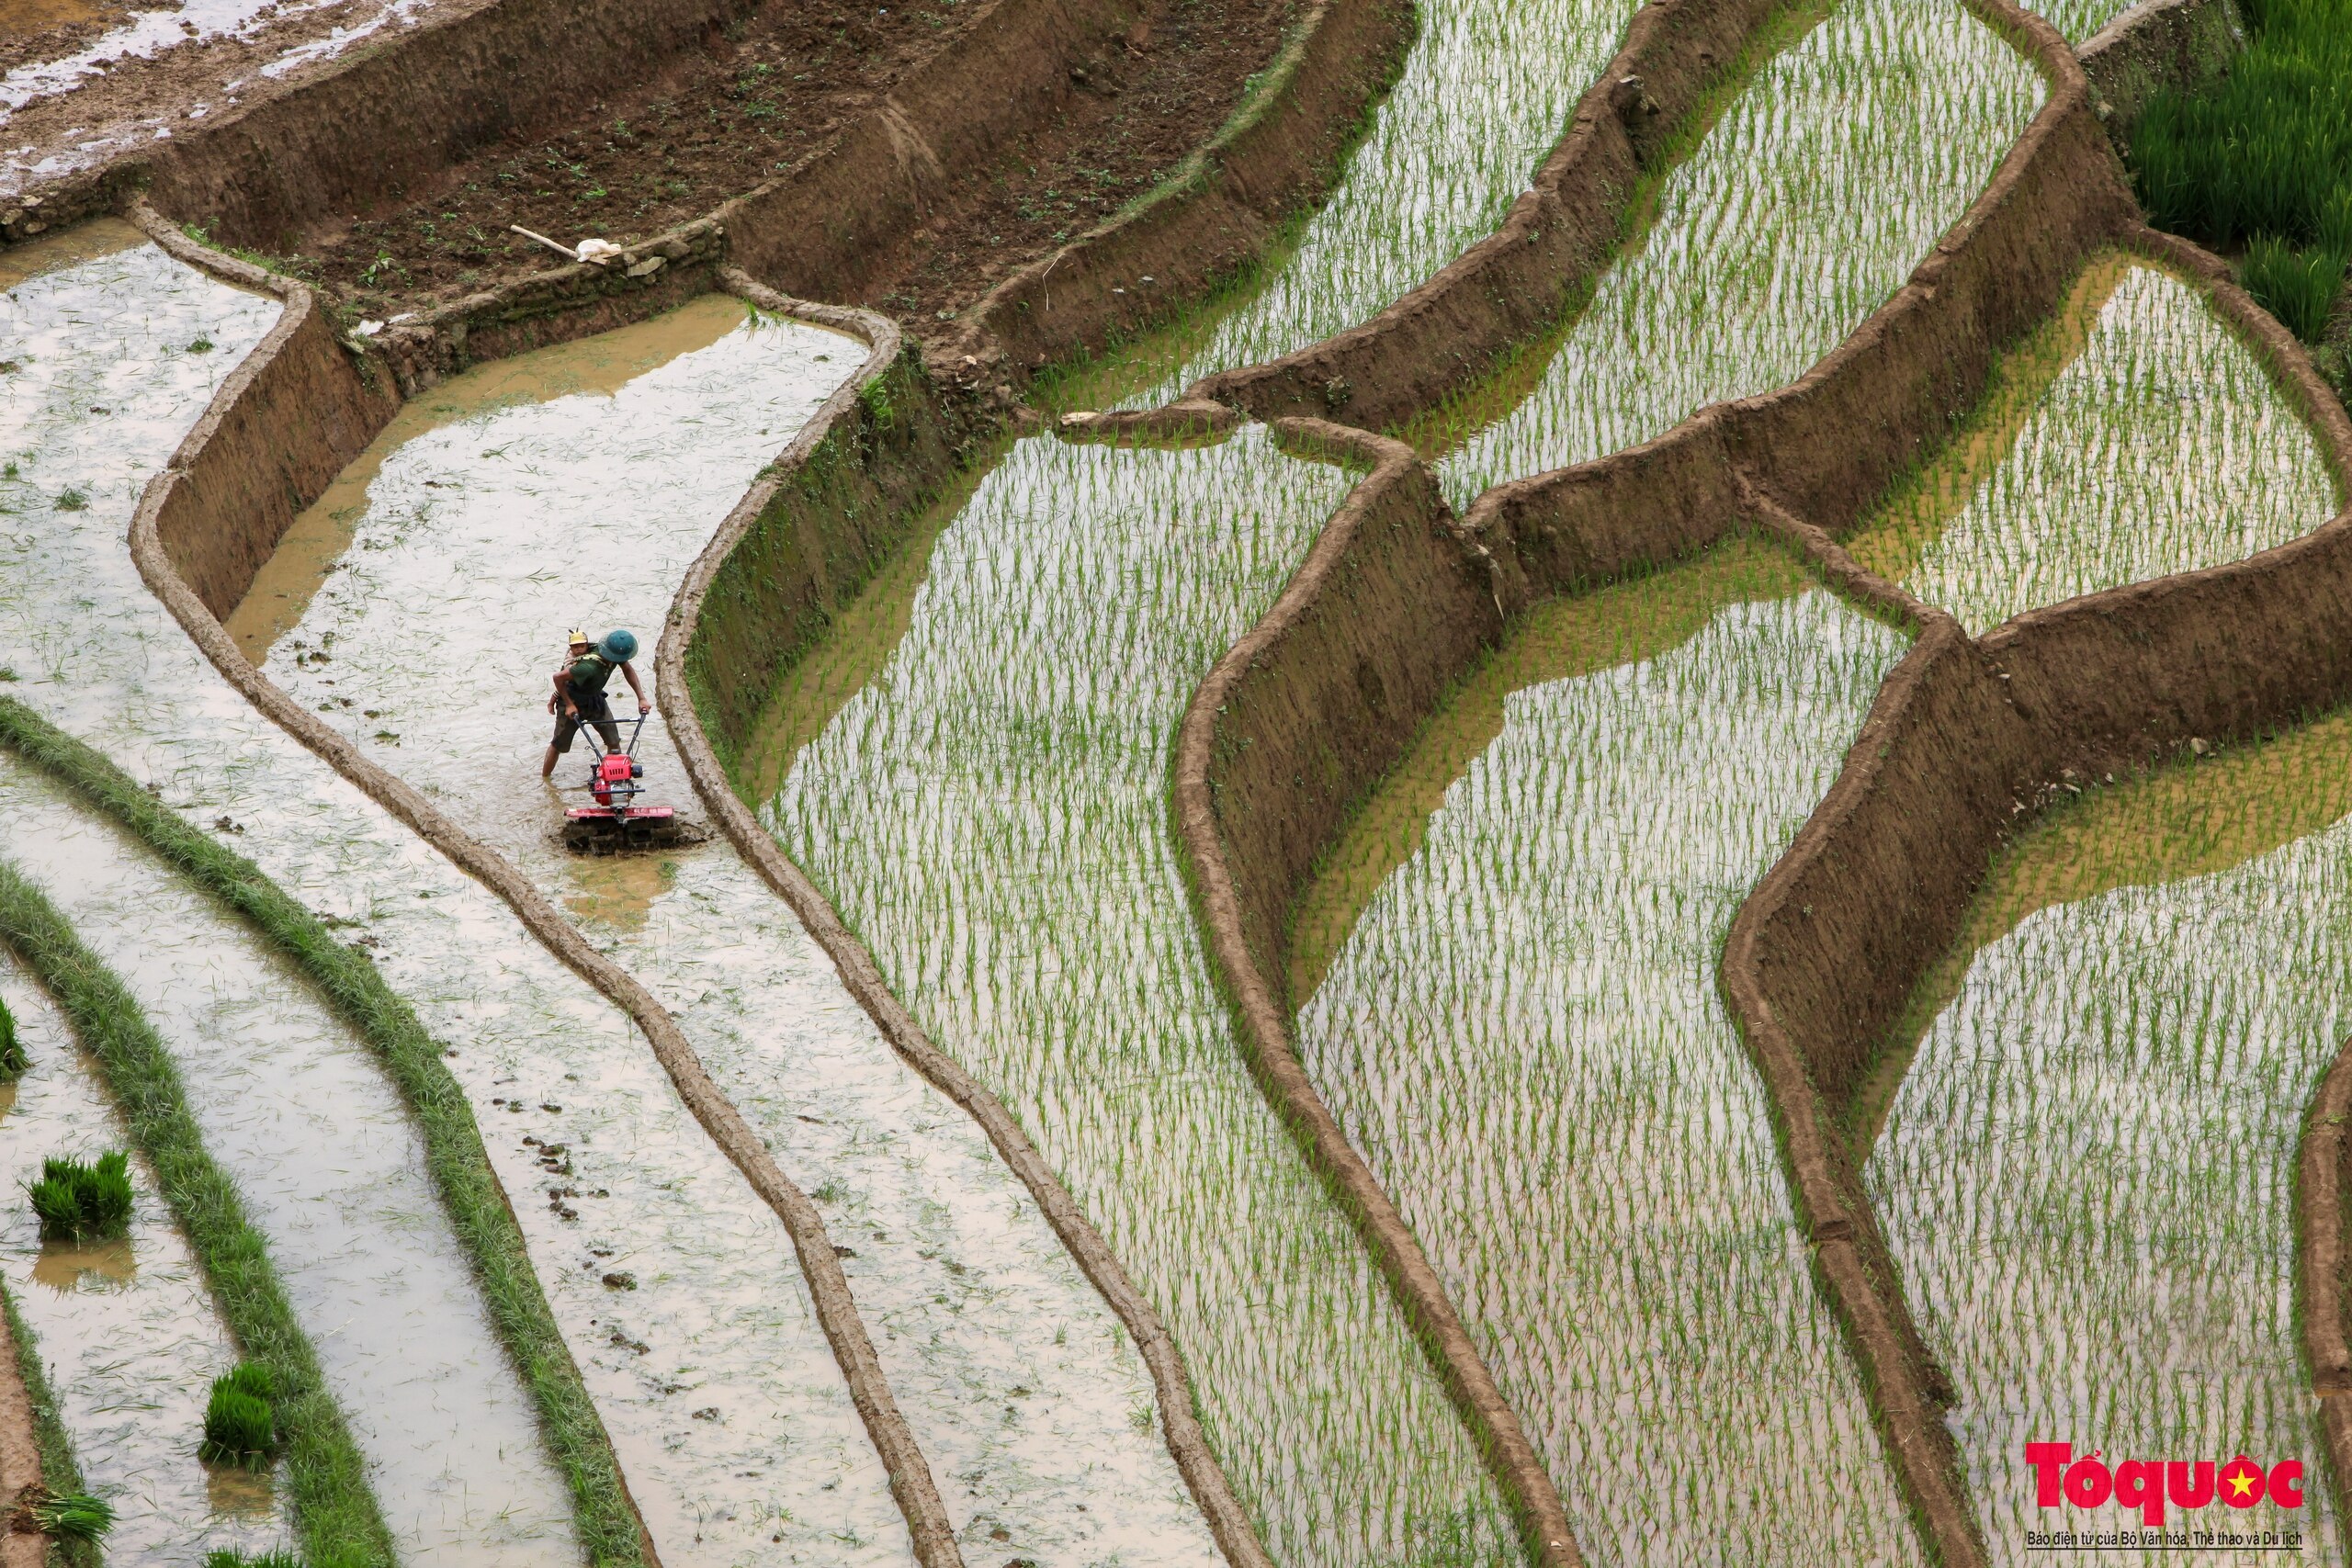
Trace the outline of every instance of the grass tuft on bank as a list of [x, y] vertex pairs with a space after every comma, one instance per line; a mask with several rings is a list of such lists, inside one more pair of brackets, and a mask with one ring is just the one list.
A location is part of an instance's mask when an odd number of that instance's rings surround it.
[[640, 1527], [629, 1504], [609, 1440], [545, 1299], [518, 1228], [492, 1172], [466, 1093], [445, 1066], [441, 1047], [362, 953], [338, 942], [317, 919], [253, 866], [157, 802], [114, 764], [13, 699], [0, 697], [0, 743], [125, 828], [212, 897], [248, 920], [301, 970], [340, 1018], [377, 1052], [411, 1107], [424, 1143], [427, 1165], [458, 1234], [469, 1254], [496, 1330], [536, 1404], [550, 1450], [572, 1495], [576, 1527], [593, 1568], [642, 1568], [646, 1561]]

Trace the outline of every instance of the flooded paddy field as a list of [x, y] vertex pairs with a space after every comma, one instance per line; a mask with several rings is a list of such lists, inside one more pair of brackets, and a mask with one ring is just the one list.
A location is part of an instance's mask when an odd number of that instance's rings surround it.
[[[2214, 1456], [2315, 1452], [2316, 1401], [2296, 1352], [2290, 1300], [2292, 1172], [2304, 1107], [2342, 1043], [2342, 793], [2324, 761], [2341, 725], [2329, 721], [2210, 766], [2196, 762], [2081, 790], [1997, 861], [1960, 944], [1923, 983], [1883, 1089], [1855, 1132], [1870, 1191], [1928, 1341], [1961, 1395], [1951, 1423], [1990, 1540], [2009, 1561], [2034, 1518], [2013, 1480], [2022, 1443], [2051, 1432], [2099, 1432], [2109, 1453]], [[2145, 265], [2113, 256], [2092, 263], [2060, 316], [2013, 356], [1974, 424], [1857, 539], [1857, 553], [1975, 627], [2083, 592], [2241, 558], [2312, 531], [2342, 502], [2312, 431], [2195, 288]], [[2312, 1487], [2299, 1516], [2271, 1506], [2257, 1529], [2301, 1529], [2323, 1561], [2340, 1551], [2332, 1497]]]
[[[12, 764], [0, 767], [0, 853], [48, 896], [94, 953], [119, 976], [175, 1060], [194, 1118], [214, 1159], [232, 1176], [368, 1462], [370, 1481], [401, 1553], [420, 1562], [550, 1564], [576, 1559], [561, 1484], [542, 1449], [532, 1413], [472, 1292], [468, 1267], [425, 1178], [423, 1157], [396, 1094], [365, 1052], [252, 936], [122, 835], [90, 821], [51, 786]], [[192, 1449], [198, 1421], [177, 1433], [183, 1449]]]
[[[1953, 952], [1925, 982], [1909, 1029], [1917, 1050], [1874, 1132], [1870, 1187], [1931, 1341], [1964, 1393], [1952, 1422], [1991, 1540], [2018, 1543], [2030, 1499], [2006, 1483], [2025, 1433], [2098, 1430], [2113, 1455], [2316, 1455], [2316, 1404], [2293, 1337], [2291, 1207], [2296, 1137], [2310, 1096], [2346, 1034], [2345, 723], [2338, 714], [2278, 738], [2095, 788], [2054, 812], [1996, 862]], [[2314, 1479], [2295, 1513], [2266, 1502], [2244, 1516], [2250, 1529], [2303, 1532], [2303, 1553], [2253, 1553], [2256, 1561], [2335, 1560], [2343, 1548], [2332, 1492]]]
[[[19, 699], [149, 784], [166, 805], [218, 833], [368, 952], [451, 1055], [554, 1314], [664, 1562], [721, 1562], [901, 1560], [905, 1530], [818, 1324], [783, 1226], [695, 1125], [625, 1015], [560, 965], [502, 905], [254, 711], [214, 672], [136, 576], [123, 540], [140, 486], [277, 312], [277, 303], [215, 284], [142, 245], [35, 278], [13, 291], [8, 353], [21, 368], [0, 383], [10, 461], [9, 597], [1, 607]], [[695, 1418], [725, 1399], [734, 1419]]]
[[[156, 1193], [151, 1170], [141, 1159], [133, 1165], [134, 1205], [128, 1236], [103, 1242], [43, 1241], [29, 1206], [11, 1202], [0, 1225], [0, 1270], [52, 1389], [85, 1486], [112, 1502], [119, 1518], [108, 1545], [119, 1560], [192, 1561], [205, 1550], [264, 1550], [283, 1543], [287, 1531], [274, 1475], [204, 1465], [196, 1452], [208, 1386], [238, 1359], [198, 1265]], [[30, 1062], [0, 1111], [0, 1158], [11, 1191], [39, 1177], [42, 1160], [58, 1154], [84, 1158], [129, 1146], [121, 1122], [64, 1020], [28, 975], [12, 961], [0, 975], [0, 990]]]
[[[754, 476], [865, 354], [864, 344], [711, 297], [643, 326], [502, 363], [426, 394], [296, 530], [279, 561], [314, 560], [313, 529], [348, 539], [299, 617], [268, 649], [264, 671], [503, 851], [669, 1007], [722, 1086], [825, 1215], [896, 1395], [945, 1488], [949, 1511], [974, 1551], [1032, 1551], [1057, 1559], [1116, 1551], [1205, 1562], [1215, 1551], [1159, 1437], [1151, 1384], [1125, 1334], [971, 1119], [898, 1058], [788, 909], [723, 840], [628, 858], [577, 856], [557, 840], [565, 806], [584, 804], [585, 740], [560, 762], [552, 788], [537, 776], [550, 723], [544, 701], [569, 628], [640, 627], [648, 693], [657, 635], [678, 580]], [[658, 797], [695, 813], [690, 784], [658, 718], [641, 731], [636, 752]], [[408, 657], [421, 618], [440, 627], [428, 668]], [[266, 573], [247, 603], [269, 615], [279, 575]], [[618, 678], [609, 688], [628, 731], [636, 705]]]

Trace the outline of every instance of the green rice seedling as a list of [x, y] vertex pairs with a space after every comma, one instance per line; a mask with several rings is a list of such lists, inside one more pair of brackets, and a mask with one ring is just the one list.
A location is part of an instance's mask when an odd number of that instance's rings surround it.
[[[1440, 471], [1457, 507], [1497, 482], [1593, 458], [1652, 439], [1708, 402], [1767, 391], [1793, 380], [1894, 292], [1978, 193], [2046, 96], [2040, 74], [1996, 34], [1946, 0], [1845, 0], [1805, 38], [1764, 65], [1660, 189], [1649, 228], [1598, 282], [1592, 299], [1563, 333], [1536, 387], [1487, 428], [1434, 432], [1437, 444], [1461, 443]], [[1475, 395], [1460, 412], [1473, 423], [1488, 416]]]
[[28, 1187], [28, 1198], [39, 1219], [44, 1239], [79, 1242], [119, 1236], [127, 1233], [133, 1202], [126, 1153], [110, 1150], [88, 1164], [66, 1156], [45, 1159], [42, 1177]]
[[301, 1559], [290, 1551], [270, 1550], [250, 1554], [232, 1550], [223, 1549], [208, 1552], [204, 1560], [204, 1568], [307, 1568]]
[[1132, 406], [1156, 406], [1199, 375], [1273, 359], [1361, 321], [1423, 281], [1495, 228], [1565, 132], [1578, 100], [1613, 52], [1635, 6], [1625, 0], [1427, 0], [1419, 6], [1419, 33], [1398, 80], [1375, 110], [1328, 205], [1306, 223], [1290, 255], [1192, 344], [1164, 379], [1129, 400]]
[[2106, 257], [2086, 272], [2073, 312], [2089, 317], [2087, 327], [2058, 354], [2048, 335], [2021, 346], [1996, 374], [1996, 391], [1960, 436], [1883, 505], [1851, 547], [1858, 558], [1982, 632], [2028, 609], [2110, 587], [2239, 558], [2306, 534], [2333, 513], [2339, 498], [2315, 440], [2249, 349], [2219, 321], [2199, 290], [2145, 265]]
[[107, 1501], [89, 1494], [74, 1492], [44, 1495], [26, 1505], [28, 1515], [41, 1531], [61, 1541], [102, 1541], [114, 1527], [116, 1511]]
[[2352, 38], [2339, 0], [2266, 0], [2247, 8], [2255, 37], [2224, 73], [2189, 94], [2168, 90], [2154, 97], [2133, 130], [2129, 163], [2143, 201], [2156, 224], [2221, 248], [2263, 240], [2268, 254], [2257, 267], [2250, 254], [2246, 283], [2269, 303], [2257, 280], [2296, 313], [2280, 318], [2308, 342], [2316, 342], [2329, 310], [2312, 299], [2324, 288], [2329, 300], [2340, 295], [2345, 257], [2352, 253]]
[[29, 1059], [18, 1034], [17, 1021], [4, 1001], [0, 1003], [0, 1080], [12, 1080], [22, 1076], [29, 1066]]
[[[1495, 729], [1449, 783], [1418, 844], [1372, 896], [1295, 1019], [1301, 1060], [1416, 1232], [1555, 1479], [1589, 1559], [1618, 1564], [1840, 1564], [1919, 1561], [1859, 1378], [1807, 1269], [1763, 1090], [1716, 986], [1719, 946], [1734, 912], [1830, 783], [1902, 638], [1804, 581], [1768, 547], [1738, 543], [1699, 563], [1527, 617], [1495, 662], [1509, 674], [1576, 671], [1502, 694]], [[1449, 715], [1496, 701], [1482, 671], [1427, 729], [1419, 745], [1459, 755]], [[1395, 777], [1424, 775], [1410, 754]]]
[[[1951, 1424], [1986, 1539], [2016, 1540], [2050, 1522], [2019, 1478], [2022, 1442], [2054, 1439], [2116, 1456], [2225, 1460], [2235, 1453], [2314, 1459], [2324, 1450], [2294, 1324], [2294, 1172], [2303, 1108], [2352, 1023], [2352, 716], [2340, 712], [2275, 739], [2101, 786], [2052, 810], [1993, 864], [1953, 953], [1923, 981], [1900, 1040], [1917, 1043], [1856, 1127], [1867, 1189], [1928, 1344], [1956, 1386]], [[2311, 1561], [2339, 1557], [2343, 1529], [2313, 1462], [2300, 1510], [2264, 1505], [2233, 1521], [2240, 1530], [2300, 1529]]]
[[205, 1412], [199, 1457], [209, 1462], [259, 1469], [267, 1466], [277, 1447], [272, 1381], [266, 1367], [247, 1362], [214, 1380]]
[[1222, 444], [1179, 451], [1069, 446], [1045, 436], [1020, 442], [938, 536], [900, 638], [873, 678], [799, 754], [763, 819], [826, 891], [933, 1040], [1003, 1099], [1159, 1310], [1183, 1354], [1209, 1442], [1278, 1560], [1317, 1566], [1405, 1561], [1466, 1529], [1487, 1557], [1511, 1551], [1512, 1527], [1464, 1427], [1351, 1225], [1259, 1089], [1202, 949], [1165, 804], [1175, 725], [1209, 664], [1263, 612], [1347, 490], [1346, 473], [1284, 457], [1254, 427]]
[[2344, 280], [2347, 257], [2343, 250], [2322, 247], [2301, 250], [2278, 238], [2263, 235], [2252, 241], [2239, 271], [2240, 281], [2256, 299], [2301, 341], [2312, 344], [2322, 340]]

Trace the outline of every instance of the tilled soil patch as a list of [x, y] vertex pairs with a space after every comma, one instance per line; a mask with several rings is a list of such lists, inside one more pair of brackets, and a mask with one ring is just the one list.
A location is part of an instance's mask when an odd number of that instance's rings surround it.
[[[571, 245], [590, 235], [628, 244], [695, 218], [781, 174], [845, 120], [870, 108], [910, 69], [953, 39], [978, 9], [978, 0], [909, 0], [882, 8], [848, 0], [772, 4], [628, 93], [588, 106], [571, 127], [525, 144], [501, 143], [375, 211], [359, 213], [277, 265], [330, 288], [372, 317], [425, 309], [561, 263], [556, 254], [513, 231], [515, 224]], [[1061, 113], [1014, 151], [991, 179], [961, 186], [900, 240], [864, 299], [919, 325], [975, 299], [995, 278], [1093, 224], [1163, 177], [1230, 115], [1250, 76], [1272, 60], [1295, 17], [1298, 0], [1150, 0], [1122, 43], [1075, 69]]]

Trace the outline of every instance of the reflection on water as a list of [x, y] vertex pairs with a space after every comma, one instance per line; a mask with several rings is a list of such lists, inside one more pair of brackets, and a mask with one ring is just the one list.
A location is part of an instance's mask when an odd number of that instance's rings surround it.
[[642, 930], [656, 900], [670, 891], [677, 880], [678, 857], [667, 854], [638, 853], [604, 856], [574, 856], [565, 867], [571, 890], [564, 896], [564, 905], [575, 919], [605, 926], [625, 933]]
[[[613, 1439], [636, 1502], [667, 1568], [756, 1562], [902, 1563], [909, 1550], [903, 1524], [811, 1309], [788, 1235], [687, 1114], [629, 1020], [532, 941], [510, 910], [262, 716], [219, 678], [140, 581], [123, 544], [140, 487], [197, 419], [213, 388], [277, 317], [277, 305], [197, 276], [146, 247], [45, 280], [0, 328], [40, 342], [34, 378], [0, 378], [0, 446], [23, 470], [0, 494], [15, 513], [0, 534], [0, 637], [20, 679], [11, 693], [115, 760], [190, 820], [212, 826], [284, 889], [366, 951], [450, 1055], [560, 1327]], [[471, 1470], [453, 1485], [509, 1484], [475, 1446], [441, 1457]], [[544, 744], [546, 716], [527, 698], [514, 719], [528, 752]], [[69, 484], [86, 494], [85, 511], [59, 511], [52, 500]], [[199, 334], [216, 352], [184, 353]], [[141, 1245], [142, 1291], [153, 1256]]]
[[1225, 442], [1181, 450], [1069, 445], [1046, 434], [1021, 440], [939, 536], [899, 642], [798, 757], [764, 815], [772, 832], [826, 889], [933, 1040], [1002, 1099], [1166, 1320], [1193, 1383], [1208, 1439], [1277, 1560], [1299, 1566], [1488, 1559], [1511, 1529], [1464, 1427], [1370, 1256], [1256, 1081], [1199, 942], [1167, 807], [1172, 735], [1207, 667], [1263, 612], [1349, 489], [1342, 469], [1284, 457], [1257, 425]]
[[45, 1241], [30, 1275], [38, 1282], [62, 1293], [105, 1291], [129, 1287], [135, 1280], [137, 1268], [132, 1241], [128, 1235], [108, 1240], [81, 1243]]
[[251, 1520], [273, 1516], [278, 1505], [276, 1494], [277, 1467], [252, 1469], [236, 1465], [205, 1465], [208, 1507], [216, 1517], [233, 1520]]
[[[645, 671], [678, 580], [744, 490], [864, 355], [855, 344], [800, 324], [742, 322], [735, 332], [602, 395], [507, 407], [459, 382], [451, 401], [485, 411], [377, 447], [352, 547], [270, 654], [266, 672], [390, 769], [436, 789], [448, 809], [589, 921], [585, 930], [670, 1007], [720, 1085], [826, 1214], [893, 1391], [925, 1452], [973, 1560], [1213, 1562], [1216, 1551], [1152, 1423], [1152, 1387], [1124, 1332], [969, 1118], [894, 1055], [788, 909], [722, 840], [655, 860], [581, 861], [549, 842], [558, 808], [538, 778], [548, 677], [569, 626], [634, 628]], [[692, 807], [692, 792], [665, 728], [652, 724], [638, 748], [651, 801]], [[727, 1408], [738, 1441], [798, 1435], [766, 1413]], [[654, 1338], [641, 1292], [619, 1297], [621, 1342]], [[567, 1193], [557, 1201], [589, 1216], [615, 1206]], [[787, 1471], [770, 1484], [780, 1500], [810, 1482]], [[435, 639], [431, 658], [412, 657], [421, 616]], [[585, 748], [574, 748], [557, 781], [578, 783]], [[506, 385], [531, 385], [532, 367], [518, 361]], [[616, 680], [616, 712], [634, 707]], [[720, 1403], [694, 1393], [688, 1410]]]
[[109, 217], [96, 220], [0, 251], [0, 290], [12, 289], [31, 277], [146, 243], [145, 236], [133, 225], [122, 220]]
[[[1380, 885], [1296, 1021], [1300, 1056], [1397, 1201], [1562, 1487], [1578, 1538], [1598, 1562], [1665, 1566], [1703, 1562], [1815, 1568], [1918, 1560], [1859, 1376], [1810, 1271], [1774, 1139], [1770, 1104], [1717, 986], [1719, 947], [1735, 911], [1828, 786], [1903, 639], [1815, 589], [1713, 610], [1700, 629], [1654, 653], [1513, 692], [1502, 700], [1499, 730], [1451, 784], [1413, 854]], [[1668, 629], [1687, 610], [1670, 599], [1651, 603]], [[1770, 592], [1794, 573], [1753, 574], [1746, 586]]]
[[0, 1268], [41, 1361], [88, 1490], [112, 1502], [119, 1517], [107, 1551], [117, 1564], [194, 1562], [213, 1548], [260, 1549], [283, 1539], [284, 1519], [269, 1500], [230, 1517], [215, 1517], [196, 1450], [209, 1383], [238, 1359], [183, 1235], [175, 1228], [142, 1157], [132, 1154], [133, 1213], [128, 1237], [78, 1247], [41, 1242], [36, 1218], [19, 1195], [49, 1155], [130, 1146], [110, 1102], [58, 1011], [13, 960], [0, 957], [0, 994], [15, 1017], [29, 1062], [0, 1137]]

